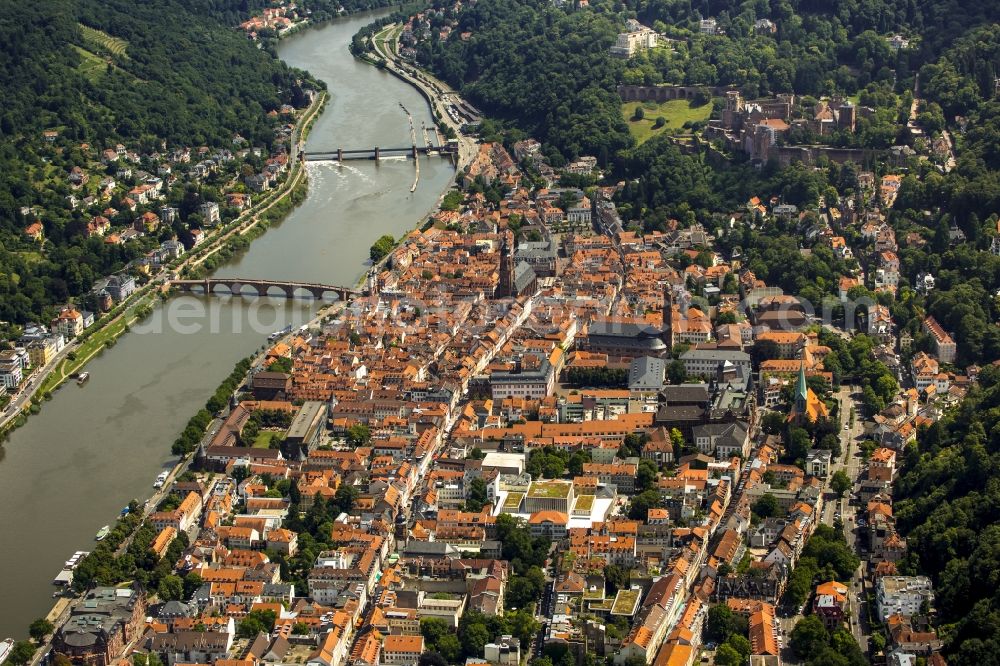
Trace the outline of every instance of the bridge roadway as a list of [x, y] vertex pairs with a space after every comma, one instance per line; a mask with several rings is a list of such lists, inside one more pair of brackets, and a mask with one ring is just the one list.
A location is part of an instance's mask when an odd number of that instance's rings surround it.
[[386, 157], [406, 157], [416, 159], [419, 154], [439, 154], [443, 156], [449, 156], [455, 151], [450, 145], [438, 146], [429, 145], [421, 146], [414, 145], [407, 147], [378, 147], [359, 149], [346, 149], [340, 148], [332, 150], [300, 151], [299, 158], [304, 161], [331, 160], [342, 162], [346, 160], [379, 160]]
[[296, 297], [296, 292], [301, 290], [307, 292], [317, 299], [323, 299], [327, 293], [335, 293], [341, 301], [346, 301], [349, 297], [363, 294], [354, 288], [316, 283], [287, 281], [234, 278], [208, 278], [196, 280], [173, 280], [169, 282], [170, 286], [186, 292], [197, 292], [199, 287], [203, 293], [210, 295], [216, 295], [216, 287], [222, 286], [227, 287], [230, 293], [234, 295], [244, 294], [244, 288], [252, 288], [258, 296], [273, 296], [270, 292], [273, 288], [279, 290], [284, 297], [291, 299]]

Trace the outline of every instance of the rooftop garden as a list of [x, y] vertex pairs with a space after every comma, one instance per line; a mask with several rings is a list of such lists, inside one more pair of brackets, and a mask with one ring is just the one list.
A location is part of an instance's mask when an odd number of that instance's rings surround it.
[[528, 493], [528, 498], [550, 498], [555, 499], [568, 497], [571, 489], [571, 484], [557, 481], [550, 481], [546, 482], [536, 481], [530, 487]]
[[524, 493], [518, 492], [511, 492], [506, 497], [502, 507], [504, 512], [515, 512], [519, 510], [522, 501], [524, 497]]
[[611, 610], [612, 614], [632, 616], [638, 603], [641, 592], [638, 590], [628, 589], [630, 590], [619, 590], [613, 602], [613, 605]]

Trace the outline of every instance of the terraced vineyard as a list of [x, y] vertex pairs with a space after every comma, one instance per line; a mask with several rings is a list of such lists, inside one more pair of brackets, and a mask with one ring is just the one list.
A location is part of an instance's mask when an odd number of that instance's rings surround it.
[[118, 57], [127, 57], [126, 50], [128, 46], [128, 42], [123, 39], [111, 36], [104, 32], [82, 24], [78, 24], [84, 40], [91, 49], [99, 54], [103, 52]]

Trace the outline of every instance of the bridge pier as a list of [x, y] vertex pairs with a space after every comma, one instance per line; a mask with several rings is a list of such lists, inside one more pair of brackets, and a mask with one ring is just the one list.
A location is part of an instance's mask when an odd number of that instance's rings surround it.
[[338, 148], [337, 151], [337, 161], [339, 162], [343, 162], [343, 148]]
[[374, 151], [374, 157], [377, 162], [380, 160], [380, 148], [377, 146], [375, 146]]
[[413, 146], [412, 144], [412, 156], [415, 161], [418, 157], [418, 149], [415, 143]]

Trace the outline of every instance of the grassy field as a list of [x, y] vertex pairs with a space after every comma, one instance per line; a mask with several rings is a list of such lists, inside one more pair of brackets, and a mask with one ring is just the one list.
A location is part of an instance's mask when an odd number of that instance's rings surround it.
[[107, 64], [97, 55], [83, 48], [74, 45], [74, 48], [82, 58], [77, 68], [80, 73], [90, 81], [97, 81], [100, 77], [107, 69]]
[[102, 50], [107, 52], [116, 56], [124, 56], [128, 45], [127, 41], [120, 38], [113, 37], [99, 30], [86, 26], [78, 23], [83, 39], [96, 50]]
[[19, 255], [23, 260], [32, 265], [42, 261], [43, 257], [40, 252], [30, 251], [18, 251], [14, 253]]
[[391, 31], [387, 37], [389, 41], [389, 47], [392, 53], [398, 56], [398, 43], [397, 41], [402, 32], [404, 27], [403, 25], [399, 25]]
[[[665, 132], [673, 133], [682, 129], [684, 123], [689, 122], [706, 121], [711, 115], [712, 105], [708, 104], [698, 107], [692, 107], [689, 100], [671, 100], [663, 103], [647, 102], [629, 102], [622, 105], [622, 114], [627, 123], [632, 134], [640, 144], [658, 134]], [[643, 120], [634, 120], [635, 111], [640, 105], [643, 109], [644, 116]], [[654, 129], [655, 120], [661, 116], [666, 120], [666, 124], [660, 128]]]

